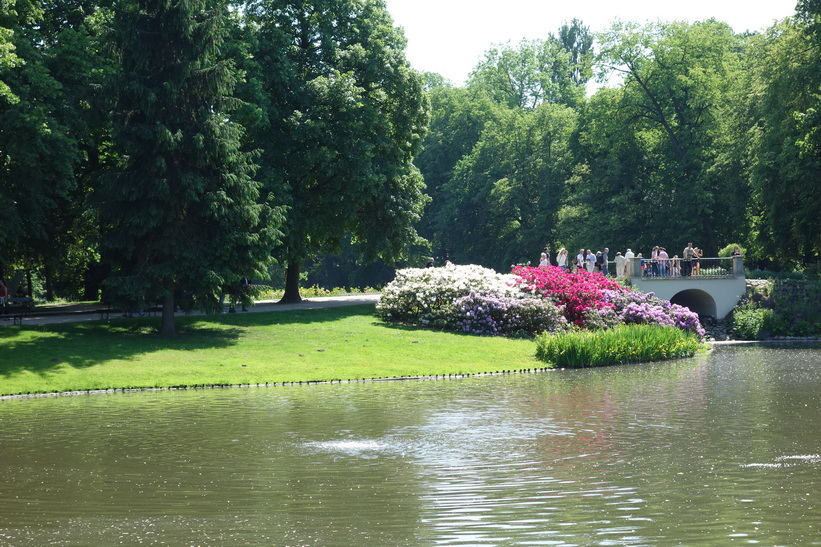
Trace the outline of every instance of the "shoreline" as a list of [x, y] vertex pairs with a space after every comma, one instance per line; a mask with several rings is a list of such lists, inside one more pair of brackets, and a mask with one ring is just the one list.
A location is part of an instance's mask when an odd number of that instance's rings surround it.
[[[564, 368], [541, 367], [513, 370], [507, 370], [469, 374], [451, 374], [416, 376], [371, 378], [340, 380], [314, 380], [282, 382], [273, 382], [241, 384], [224, 384], [181, 386], [134, 388], [114, 388], [94, 390], [80, 390], [60, 392], [17, 394], [0, 396], [0, 401], [63, 397], [125, 393], [202, 390], [272, 387], [307, 386], [312, 385], [351, 384], [378, 382], [423, 381], [443, 380], [464, 378], [545, 372], [568, 370]], [[740, 345], [764, 345], [780, 343], [806, 343], [821, 342], [821, 337], [784, 337], [761, 340], [725, 340], [704, 342], [709, 346]]]

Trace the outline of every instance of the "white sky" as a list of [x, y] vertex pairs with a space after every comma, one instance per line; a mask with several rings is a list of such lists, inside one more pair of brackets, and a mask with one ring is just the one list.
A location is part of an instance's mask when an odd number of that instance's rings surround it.
[[386, 0], [388, 9], [396, 25], [404, 28], [408, 43], [406, 54], [412, 66], [419, 71], [437, 72], [457, 85], [463, 85], [469, 73], [492, 45], [510, 42], [515, 46], [522, 39], [546, 38], [550, 32], [556, 34], [563, 23], [579, 18], [593, 33], [606, 29], [614, 19], [641, 22], [682, 20], [692, 22], [712, 18], [726, 22], [737, 32], [766, 29], [775, 21], [795, 14], [796, 0], [525, 0]]

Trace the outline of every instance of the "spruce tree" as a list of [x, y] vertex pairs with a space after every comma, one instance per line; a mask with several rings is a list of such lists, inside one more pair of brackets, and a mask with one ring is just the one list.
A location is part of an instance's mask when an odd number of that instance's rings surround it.
[[112, 298], [138, 305], [162, 301], [162, 334], [175, 334], [175, 292], [188, 292], [205, 311], [217, 311], [220, 292], [238, 284], [243, 275], [250, 277], [259, 274], [279, 237], [280, 212], [261, 202], [252, 153], [241, 149], [242, 127], [230, 119], [236, 101], [231, 98], [236, 75], [231, 64], [222, 57], [226, 15], [225, 5], [211, 0], [126, 0], [116, 11], [113, 36], [122, 71], [113, 89], [117, 96], [114, 123], [114, 148], [121, 161], [104, 185], [100, 203], [105, 257], [113, 265], [108, 285]]

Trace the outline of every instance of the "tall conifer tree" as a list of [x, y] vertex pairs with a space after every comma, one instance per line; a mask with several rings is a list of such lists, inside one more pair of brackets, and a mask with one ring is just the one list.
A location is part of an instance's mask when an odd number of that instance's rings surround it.
[[162, 334], [174, 334], [175, 290], [192, 290], [196, 301], [209, 312], [217, 310], [219, 292], [237, 283], [241, 276], [259, 273], [277, 240], [280, 212], [260, 203], [252, 154], [241, 149], [242, 127], [230, 120], [235, 75], [231, 65], [220, 57], [224, 36], [225, 6], [217, 0], [126, 0], [115, 13], [114, 37], [123, 70], [115, 88], [118, 96], [114, 126], [114, 143], [122, 161], [105, 185], [101, 203], [105, 249], [114, 269], [109, 285], [113, 295], [132, 300], [155, 298], [163, 301]]

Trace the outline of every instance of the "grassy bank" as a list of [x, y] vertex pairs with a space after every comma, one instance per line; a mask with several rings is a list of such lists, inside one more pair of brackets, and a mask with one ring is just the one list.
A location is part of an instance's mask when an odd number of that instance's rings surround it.
[[179, 336], [167, 339], [156, 334], [159, 318], [116, 319], [110, 321], [0, 329], [0, 395], [113, 389], [298, 382], [477, 373], [542, 368], [546, 365], [536, 360], [534, 341], [472, 336], [385, 324], [375, 318], [373, 304], [350, 307], [183, 318], [178, 319]]

